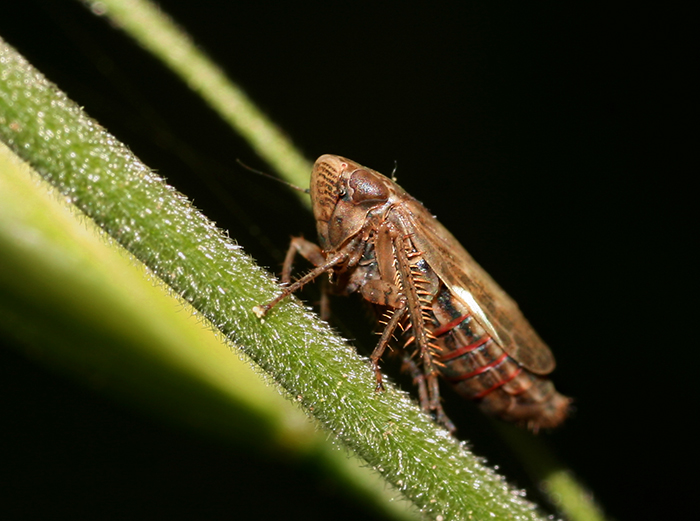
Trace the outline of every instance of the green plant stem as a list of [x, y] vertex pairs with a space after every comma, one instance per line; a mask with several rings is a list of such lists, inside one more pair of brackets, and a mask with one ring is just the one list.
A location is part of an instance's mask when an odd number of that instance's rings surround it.
[[298, 408], [251, 370], [251, 364], [239, 350], [233, 357], [213, 328], [183, 300], [177, 299], [147, 269], [76, 210], [0, 141], [0, 338], [7, 338], [30, 358], [79, 379], [145, 412], [213, 436], [238, 450], [254, 449], [261, 454], [270, 454], [327, 470], [348, 496], [396, 520], [416, 519], [412, 508], [374, 472], [358, 464], [357, 459], [334, 447]]
[[[312, 164], [294, 146], [288, 137], [275, 126], [243, 91], [229, 79], [221, 68], [210, 59], [174, 21], [151, 2], [140, 0], [101, 0], [86, 2], [96, 14], [108, 16], [111, 21], [126, 32], [145, 49], [158, 58], [175, 73], [245, 139], [256, 152], [261, 157], [288, 182], [301, 187], [307, 186]], [[300, 199], [307, 208], [310, 204], [308, 196], [300, 194]]]
[[[253, 103], [194, 43], [191, 38], [153, 4], [146, 0], [101, 0], [84, 2], [93, 7], [93, 11], [106, 16], [116, 25], [120, 27], [142, 46], [167, 65], [177, 74], [235, 129], [248, 139], [252, 147], [286, 180], [299, 186], [306, 186], [311, 163], [295, 150], [291, 142], [264, 115]], [[573, 520], [596, 520], [602, 517], [590, 494], [578, 483], [570, 472], [556, 474], [561, 479], [552, 479], [552, 468], [562, 469], [560, 465], [530, 465], [531, 473], [536, 481], [541, 481], [541, 487], [550, 500]], [[504, 436], [524, 461], [532, 461], [528, 454], [528, 436], [525, 432]], [[543, 460], [552, 461], [552, 457], [540, 442], [536, 453], [542, 455]], [[309, 205], [309, 198], [301, 195], [302, 204]]]
[[281, 304], [262, 322], [251, 311], [255, 305], [270, 300], [278, 290], [273, 280], [184, 198], [141, 163], [129, 150], [88, 117], [5, 43], [0, 41], [0, 138], [71, 202], [152, 271], [280, 384], [286, 393], [344, 445], [350, 448], [416, 505], [422, 512], [436, 519], [544, 519], [532, 505], [425, 415], [404, 395], [389, 385], [385, 393], [374, 393], [374, 374], [344, 341], [333, 334], [326, 325], [291, 299]]
[[592, 494], [581, 485], [571, 471], [555, 458], [539, 438], [531, 435], [526, 435], [515, 426], [494, 422], [495, 428], [516, 454], [529, 474], [537, 481], [542, 492], [548, 495], [551, 503], [569, 519], [574, 520], [597, 521], [605, 521], [605, 516], [593, 499]]

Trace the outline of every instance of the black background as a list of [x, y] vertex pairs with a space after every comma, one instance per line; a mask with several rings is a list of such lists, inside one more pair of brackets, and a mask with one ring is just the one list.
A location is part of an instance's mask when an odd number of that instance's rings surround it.
[[[558, 367], [553, 377], [560, 391], [576, 399], [576, 414], [562, 429], [543, 438], [590, 488], [610, 516], [619, 519], [674, 519], [682, 512], [693, 483], [695, 449], [691, 434], [698, 356], [696, 319], [690, 307], [690, 252], [698, 237], [688, 232], [692, 170], [683, 160], [687, 81], [684, 55], [690, 36], [677, 23], [684, 15], [637, 7], [537, 5], [484, 6], [465, 2], [459, 7], [353, 4], [352, 8], [172, 0], [160, 3], [292, 138], [310, 159], [324, 153], [341, 154], [388, 174], [397, 160], [399, 183], [426, 204], [515, 299], [557, 355]], [[144, 416], [25, 360], [17, 351], [1, 349], [0, 394], [3, 422], [0, 444], [4, 519], [75, 514], [101, 519], [166, 517], [229, 518], [249, 503], [250, 517], [369, 518], [362, 505], [352, 505], [315, 468], [298, 469], [260, 454], [237, 454], [197, 435]], [[243, 245], [262, 264], [277, 270], [290, 234], [314, 235], [313, 223], [286, 188], [248, 173], [234, 164], [236, 157], [258, 168], [268, 169], [236, 135], [174, 77], [120, 33], [76, 3], [33, 0], [2, 6], [0, 34], [48, 77]], [[483, 420], [449, 392], [447, 406], [463, 437], [521, 486], [531, 485]], [[283, 499], [288, 495], [315, 498], [314, 507]], [[356, 310], [357, 302], [336, 304], [341, 309]]]

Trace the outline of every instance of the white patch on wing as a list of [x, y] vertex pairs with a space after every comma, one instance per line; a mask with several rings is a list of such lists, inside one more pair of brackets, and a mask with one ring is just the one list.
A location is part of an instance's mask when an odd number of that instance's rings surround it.
[[451, 288], [458, 298], [460, 298], [469, 309], [472, 314], [476, 316], [479, 323], [486, 329], [488, 333], [497, 343], [502, 345], [502, 342], [495, 329], [482, 309], [468, 290], [458, 286]]

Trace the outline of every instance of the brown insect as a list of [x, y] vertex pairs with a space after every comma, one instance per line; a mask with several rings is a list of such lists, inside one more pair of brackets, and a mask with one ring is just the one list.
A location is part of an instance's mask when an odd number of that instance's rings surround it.
[[320, 246], [299, 237], [293, 239], [284, 263], [282, 281], [289, 284], [293, 260], [297, 252], [317, 267], [285, 288], [276, 299], [254, 310], [260, 318], [280, 301], [327, 271], [335, 292], [347, 295], [358, 291], [376, 310], [384, 329], [371, 357], [379, 391], [383, 386], [378, 361], [394, 336], [401, 338], [406, 370], [411, 373], [417, 385], [422, 409], [435, 414], [436, 419], [452, 431], [454, 427], [443, 411], [439, 398], [438, 375], [442, 376], [464, 397], [477, 401], [485, 412], [528, 427], [534, 431], [558, 426], [567, 416], [570, 399], [558, 393], [546, 375], [553, 371], [555, 363], [552, 353], [523, 316], [516, 304], [472, 258], [453, 236], [430, 213], [424, 206], [391, 180], [377, 172], [340, 156], [323, 155], [315, 162], [311, 177], [310, 194], [319, 237]]

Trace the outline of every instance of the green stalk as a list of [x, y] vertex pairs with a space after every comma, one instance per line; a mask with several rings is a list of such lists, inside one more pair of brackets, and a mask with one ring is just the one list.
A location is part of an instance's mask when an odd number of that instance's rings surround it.
[[[245, 93], [227, 77], [223, 70], [209, 58], [175, 22], [151, 2], [140, 0], [83, 1], [92, 7], [93, 12], [107, 17], [175, 73], [234, 129], [246, 140], [256, 153], [287, 181], [298, 186], [307, 186], [312, 163], [302, 155], [287, 136], [273, 123], [265, 115]], [[305, 206], [310, 206], [309, 197], [301, 194], [300, 198]]]
[[8, 339], [30, 358], [75, 377], [121, 401], [126, 400], [144, 412], [212, 436], [240, 451], [253, 448], [259, 453], [328, 469], [348, 494], [397, 520], [415, 519], [406, 502], [394, 500], [398, 493], [387, 488], [377, 475], [332, 445], [301, 411], [251, 369], [251, 361], [238, 349], [234, 357], [218, 332], [189, 305], [177, 297], [142, 264], [101, 231], [0, 141], [0, 338]]
[[[120, 27], [144, 48], [159, 59], [176, 73], [238, 132], [247, 139], [256, 152], [272, 166], [287, 182], [306, 187], [311, 164], [297, 151], [289, 140], [254, 104], [195, 44], [188, 35], [152, 3], [146, 0], [102, 0], [84, 2], [93, 7], [94, 12], [109, 17], [112, 23]], [[578, 483], [570, 471], [564, 471], [562, 464], [556, 461], [543, 445], [526, 433], [509, 433], [504, 437], [521, 459], [529, 468], [534, 480], [555, 505], [572, 520], [595, 521], [604, 519], [599, 509], [586, 489]], [[301, 195], [302, 204], [309, 205], [309, 198]], [[541, 455], [539, 459], [532, 457], [532, 452]]]
[[8, 46], [0, 42], [0, 139], [96, 224], [187, 302], [278, 383], [284, 392], [340, 442], [362, 458], [425, 514], [436, 519], [544, 519], [524, 497], [510, 488], [504, 480], [424, 415], [405, 395], [389, 385], [385, 393], [374, 393], [374, 376], [366, 363], [325, 325], [291, 299], [282, 303], [262, 322], [251, 313], [254, 305], [271, 300], [278, 290], [275, 282], [182, 196], [151, 171], [124, 146], [93, 121]]

